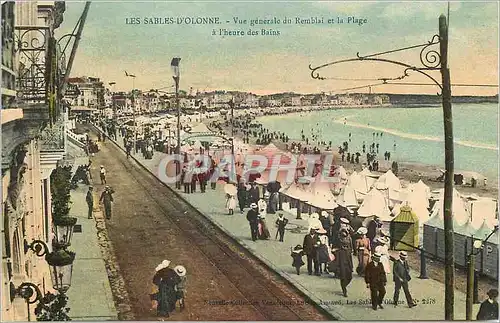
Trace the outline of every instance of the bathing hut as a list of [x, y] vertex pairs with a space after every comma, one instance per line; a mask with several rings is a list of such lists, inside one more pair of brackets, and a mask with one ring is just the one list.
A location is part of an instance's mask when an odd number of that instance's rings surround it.
[[412, 251], [419, 246], [419, 220], [416, 214], [412, 211], [411, 207], [407, 205], [401, 206], [399, 214], [391, 221], [390, 227], [390, 231], [391, 241], [394, 246], [390, 246], [395, 250], [401, 250]]

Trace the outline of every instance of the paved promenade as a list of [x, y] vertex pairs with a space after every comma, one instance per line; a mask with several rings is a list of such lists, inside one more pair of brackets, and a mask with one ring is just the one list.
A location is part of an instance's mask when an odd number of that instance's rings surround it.
[[[250, 238], [250, 230], [245, 215], [238, 212], [231, 216], [226, 214], [223, 184], [218, 184], [217, 189], [213, 190], [208, 186], [206, 193], [197, 192], [193, 194], [185, 194], [181, 191], [176, 190], [192, 205], [268, 265], [306, 294], [314, 301], [340, 320], [354, 320], [358, 321], [371, 320], [444, 320], [444, 285], [432, 279], [422, 280], [418, 279], [419, 272], [413, 272], [410, 287], [411, 292], [418, 306], [411, 309], [404, 304], [396, 308], [391, 304], [394, 287], [392, 280], [392, 275], [388, 274], [387, 294], [385, 299], [387, 303], [384, 309], [375, 311], [371, 309], [369, 293], [363, 279], [354, 273], [353, 280], [348, 288], [348, 298], [343, 297], [339, 280], [325, 275], [320, 277], [307, 275], [307, 267], [302, 267], [302, 275], [296, 275], [294, 269], [291, 265], [290, 248], [298, 244], [302, 244], [304, 233], [294, 233], [289, 230], [297, 226], [307, 227], [307, 220], [296, 220], [293, 213], [285, 215], [290, 221], [289, 227], [285, 234], [285, 241], [281, 243], [273, 238], [276, 232], [274, 225], [276, 215], [267, 215], [267, 222], [271, 232], [272, 240], [253, 242]], [[155, 152], [153, 159], [145, 160], [140, 153], [133, 155], [136, 159], [156, 175], [158, 165], [165, 155], [161, 153]], [[465, 294], [455, 290], [455, 320], [465, 320]], [[400, 294], [400, 302], [405, 300], [403, 290]], [[478, 310], [478, 305], [474, 305], [474, 318]], [[121, 146], [122, 140], [119, 136], [118, 141]], [[358, 260], [354, 260], [355, 267]]]
[[[70, 216], [78, 218], [77, 224], [82, 226], [82, 233], [73, 233], [72, 243], [69, 249], [76, 253], [75, 260], [73, 266], [72, 284], [67, 293], [68, 297], [68, 306], [70, 309], [69, 315], [73, 321], [94, 321], [117, 320], [117, 311], [116, 311], [105, 265], [98, 241], [96, 223], [94, 219], [88, 219], [87, 214], [88, 210], [85, 198], [89, 186], [80, 183], [77, 189], [71, 191], [71, 205]], [[99, 212], [96, 195], [94, 197], [94, 213]], [[74, 167], [73, 172], [79, 164], [88, 162], [84, 160], [77, 160]]]

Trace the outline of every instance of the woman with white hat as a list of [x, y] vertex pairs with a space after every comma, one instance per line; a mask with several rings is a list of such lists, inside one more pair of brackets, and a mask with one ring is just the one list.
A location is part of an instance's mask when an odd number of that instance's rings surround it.
[[266, 240], [270, 238], [270, 233], [267, 226], [266, 217], [266, 209], [267, 205], [266, 205], [264, 200], [261, 200], [258, 202], [263, 201], [263, 203], [260, 203], [259, 208], [259, 212], [258, 217], [259, 221], [258, 226], [258, 238], [262, 240]]
[[356, 271], [359, 276], [364, 276], [365, 269], [370, 259], [371, 249], [370, 244], [370, 240], [366, 236], [367, 232], [367, 228], [363, 227], [360, 227], [357, 232], [359, 237], [355, 240], [354, 254], [358, 259], [358, 265]]
[[176, 299], [179, 300], [179, 305], [182, 310], [185, 306], [185, 302], [184, 300], [186, 292], [186, 269], [183, 265], [179, 265], [174, 268], [175, 273], [178, 275], [179, 279], [175, 287], [176, 293]]
[[156, 273], [153, 278], [153, 282], [157, 287], [157, 292], [150, 295], [152, 299], [157, 301], [157, 312], [158, 316], [163, 316], [168, 317], [170, 312], [175, 311], [176, 297], [175, 287], [179, 280], [179, 279], [176, 273], [173, 269], [169, 268], [170, 262], [171, 261], [165, 260], [155, 268]]
[[381, 255], [380, 260], [380, 261], [384, 267], [384, 269], [386, 273], [390, 273], [391, 271], [390, 265], [389, 248], [389, 241], [387, 238], [383, 237], [378, 237], [380, 238], [375, 239], [375, 247], [374, 252], [379, 254]]

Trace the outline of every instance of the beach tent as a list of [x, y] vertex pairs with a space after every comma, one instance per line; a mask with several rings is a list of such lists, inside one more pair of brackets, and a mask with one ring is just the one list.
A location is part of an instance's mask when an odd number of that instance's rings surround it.
[[473, 196], [469, 196], [466, 203], [472, 224], [473, 228], [479, 228], [483, 223], [486, 219], [486, 223], [491, 229], [494, 227], [496, 220], [496, 215], [497, 203], [495, 200], [487, 198], [481, 198]]
[[199, 140], [196, 140], [192, 146], [190, 147], [194, 150], [199, 151], [200, 148], [203, 148], [203, 146]]
[[379, 178], [375, 183], [375, 187], [379, 189], [383, 189], [388, 188], [396, 190], [400, 190], [401, 188], [401, 184], [400, 180], [396, 177], [392, 171], [393, 170], [388, 170], [386, 173], [379, 177]]
[[416, 183], [410, 183], [408, 187], [409, 191], [414, 192], [418, 192], [425, 195], [426, 198], [429, 199], [431, 198], [431, 192], [429, 186], [428, 186], [421, 180], [420, 180]]
[[315, 181], [311, 183], [309, 188], [313, 195], [312, 199], [307, 202], [310, 205], [323, 210], [333, 210], [337, 205], [335, 201], [335, 197], [332, 192], [331, 188], [328, 182]]
[[[466, 204], [460, 193], [455, 189], [453, 191], [453, 199], [452, 212], [454, 220], [460, 225], [466, 224], [465, 223], [469, 219], [469, 215], [466, 209]], [[438, 214], [440, 218], [444, 218], [443, 217], [444, 188], [443, 191], [443, 195], [440, 194], [439, 200], [435, 203], [431, 212], [431, 215]]]
[[343, 188], [341, 193], [337, 199], [337, 203], [341, 204], [345, 206], [356, 206], [360, 205], [358, 203], [356, 191], [352, 188], [348, 186], [347, 186]]
[[419, 220], [416, 214], [413, 212], [411, 206], [405, 205], [400, 208], [399, 214], [391, 221], [390, 227], [390, 231], [391, 241], [393, 245], [394, 250], [401, 250], [412, 251], [419, 246]]
[[402, 205], [406, 204], [410, 206], [419, 219], [420, 226], [422, 226], [425, 222], [429, 220], [428, 200], [425, 196], [425, 193], [421, 191], [413, 191], [408, 194], [403, 200]]
[[357, 191], [366, 193], [369, 191], [369, 187], [367, 187], [367, 183], [365, 178], [363, 175], [356, 173], [358, 172], [353, 172], [349, 177], [347, 184], [347, 186]]
[[[268, 162], [266, 166], [266, 170], [272, 167], [274, 162], [275, 166], [280, 165], [290, 165], [293, 161], [290, 155], [282, 151], [277, 147], [272, 143], [259, 150], [254, 150], [253, 154], [265, 157]], [[258, 160], [252, 162], [252, 167], [257, 167], [259, 164]], [[280, 156], [280, 159], [275, 162], [273, 161], [278, 157], [276, 156]]]
[[358, 211], [359, 217], [369, 217], [375, 215], [379, 217], [381, 221], [390, 221], [394, 218], [391, 217], [390, 211], [388, 207], [387, 201], [383, 194], [379, 191], [373, 188], [365, 197], [363, 202], [361, 206]]

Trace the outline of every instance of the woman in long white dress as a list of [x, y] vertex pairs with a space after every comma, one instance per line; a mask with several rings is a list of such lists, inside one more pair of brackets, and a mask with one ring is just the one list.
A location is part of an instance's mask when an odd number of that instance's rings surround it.
[[377, 253], [381, 255], [380, 260], [384, 268], [384, 269], [387, 274], [391, 273], [390, 261], [389, 250], [389, 240], [383, 237], [380, 237], [376, 239], [377, 246], [375, 248], [375, 253]]

